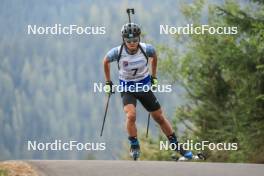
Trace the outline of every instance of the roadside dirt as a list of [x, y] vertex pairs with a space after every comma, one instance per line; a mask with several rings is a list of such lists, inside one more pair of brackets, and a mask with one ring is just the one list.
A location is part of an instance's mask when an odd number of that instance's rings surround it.
[[38, 175], [30, 165], [22, 161], [3, 161], [5, 162], [0, 162], [0, 176], [38, 176]]

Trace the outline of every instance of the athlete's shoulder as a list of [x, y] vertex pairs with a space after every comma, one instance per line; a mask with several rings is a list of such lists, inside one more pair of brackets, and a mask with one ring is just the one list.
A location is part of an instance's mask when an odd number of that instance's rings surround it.
[[106, 59], [107, 57], [110, 62], [114, 61], [118, 59], [119, 52], [121, 47], [121, 45], [120, 45], [118, 46], [117, 46], [109, 50], [106, 55]]
[[141, 42], [140, 45], [144, 50], [149, 57], [153, 57], [153, 56], [155, 53], [156, 52], [154, 47], [153, 46], [153, 45], [146, 43]]

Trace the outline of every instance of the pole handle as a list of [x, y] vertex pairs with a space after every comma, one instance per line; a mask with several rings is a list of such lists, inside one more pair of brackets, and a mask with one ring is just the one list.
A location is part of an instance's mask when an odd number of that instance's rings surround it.
[[131, 23], [131, 18], [130, 13], [133, 14], [135, 14], [135, 12], [134, 8], [127, 8], [126, 12], [127, 12], [129, 20], [129, 23]]

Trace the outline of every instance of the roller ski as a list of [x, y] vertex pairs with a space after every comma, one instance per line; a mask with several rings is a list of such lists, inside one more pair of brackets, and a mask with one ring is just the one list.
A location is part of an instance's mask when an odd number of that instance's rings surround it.
[[196, 154], [198, 155], [193, 155], [191, 151], [187, 151], [189, 152], [186, 152], [186, 154], [180, 157], [178, 157], [174, 154], [173, 156], [172, 154], [172, 160], [179, 162], [190, 161], [203, 161], [207, 159], [205, 155], [202, 153], [200, 152]]
[[176, 157], [176, 155], [173, 155], [172, 158], [173, 160], [178, 161], [188, 161], [192, 160], [195, 161], [202, 160], [206, 160], [206, 156], [202, 153], [200, 152], [196, 155], [193, 154], [192, 151], [190, 151], [184, 150], [182, 146], [180, 145], [179, 144], [177, 138], [174, 133], [172, 135], [168, 136], [168, 140], [169, 140], [171, 144], [175, 144], [177, 147], [177, 149], [175, 151], [181, 154], [181, 157]]

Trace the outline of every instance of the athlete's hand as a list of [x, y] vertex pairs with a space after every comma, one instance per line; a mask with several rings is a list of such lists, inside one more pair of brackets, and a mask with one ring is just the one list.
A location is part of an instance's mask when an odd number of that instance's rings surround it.
[[151, 80], [152, 88], [155, 89], [156, 89], [158, 85], [158, 81], [156, 77], [151, 76]]
[[106, 81], [104, 89], [107, 94], [111, 94], [114, 93], [113, 88], [113, 86], [112, 88], [113, 84], [112, 81]]

